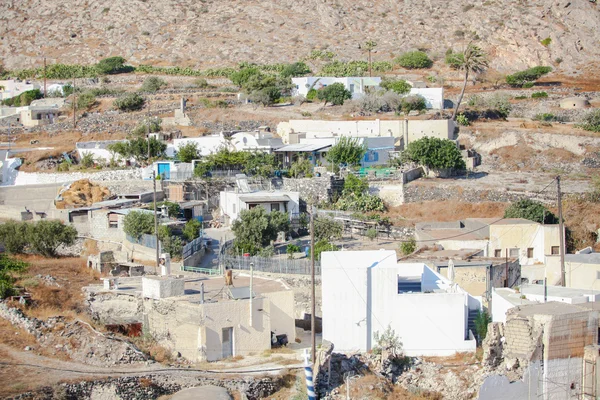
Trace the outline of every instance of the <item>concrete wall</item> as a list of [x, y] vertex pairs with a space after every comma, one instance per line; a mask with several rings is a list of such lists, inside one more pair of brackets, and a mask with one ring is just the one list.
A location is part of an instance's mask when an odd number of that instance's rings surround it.
[[426, 107], [429, 109], [443, 109], [444, 107], [443, 88], [411, 88], [409, 95], [413, 96], [416, 95], [423, 97], [425, 99]]
[[184, 294], [184, 288], [185, 280], [182, 278], [154, 276], [150, 276], [146, 277], [142, 277], [142, 288], [143, 296], [146, 298], [156, 299], [156, 300], [165, 298], [183, 296]]
[[228, 147], [227, 142], [222, 135], [215, 135], [213, 136], [205, 136], [194, 138], [190, 138], [174, 139], [172, 144], [168, 144], [165, 153], [169, 157], [174, 157], [181, 146], [191, 143], [195, 143], [198, 145], [198, 149], [201, 156], [206, 156], [212, 153], [216, 153], [221, 148]]
[[294, 319], [295, 314], [294, 293], [291, 291], [280, 291], [261, 294], [260, 297], [264, 297], [270, 301], [270, 321], [271, 331], [278, 335], [281, 334], [286, 334], [290, 343], [294, 342], [296, 337], [295, 318]]
[[511, 302], [507, 300], [501, 295], [497, 294], [495, 290], [492, 290], [492, 297], [491, 312], [492, 322], [499, 322], [506, 323], [506, 312], [510, 309], [515, 307]]
[[[530, 224], [494, 224], [490, 226], [490, 238], [489, 251], [491, 255], [497, 249], [502, 251], [504, 257], [506, 249], [510, 249], [515, 248], [519, 248], [519, 262], [523, 265], [541, 264], [545, 262], [545, 256], [551, 254], [551, 247], [560, 245], [558, 226], [552, 225], [543, 225], [533, 222]], [[527, 254], [527, 248], [533, 248], [533, 257], [528, 259]]]
[[[600, 281], [598, 278], [598, 272], [600, 272], [600, 264], [592, 263], [593, 262], [588, 263], [572, 262], [565, 259], [565, 268], [566, 286], [572, 288], [600, 290]], [[550, 279], [551, 276], [553, 280], [560, 280], [560, 256], [547, 256], [545, 266]], [[542, 274], [540, 273], [544, 271], [535, 271], [530, 274], [535, 277]], [[543, 276], [539, 279], [543, 279]]]

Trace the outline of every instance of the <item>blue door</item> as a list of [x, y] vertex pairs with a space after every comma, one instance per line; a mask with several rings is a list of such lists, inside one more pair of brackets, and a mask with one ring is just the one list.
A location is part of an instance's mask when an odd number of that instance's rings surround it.
[[170, 164], [168, 163], [158, 163], [158, 175], [162, 178], [160, 179], [169, 180], [170, 178]]

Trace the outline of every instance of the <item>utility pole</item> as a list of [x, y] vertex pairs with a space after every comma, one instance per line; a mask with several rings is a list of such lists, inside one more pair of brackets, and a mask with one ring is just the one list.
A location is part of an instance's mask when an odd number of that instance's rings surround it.
[[506, 248], [505, 251], [505, 278], [506, 280], [505, 287], [509, 287], [509, 283], [508, 268], [508, 248]]
[[46, 57], [44, 57], [44, 98], [48, 97], [47, 96], [47, 82], [46, 61]]
[[8, 150], [9, 150], [7, 154], [7, 159], [8, 157], [10, 152], [11, 146], [11, 124], [9, 121], [8, 128]]
[[560, 253], [561, 279], [561, 284], [564, 288], [566, 285], [565, 260], [565, 251], [564, 232], [564, 228], [562, 208], [562, 196], [560, 184], [560, 176], [556, 176], [557, 188], [558, 213], [559, 223], [559, 235], [560, 245], [559, 249]]
[[154, 214], [154, 223], [156, 239], [156, 255], [155, 274], [156, 274], [159, 267], [159, 250], [160, 244], [158, 232], [157, 208], [156, 183], [156, 173], [153, 169], [153, 186]]
[[76, 127], [76, 100], [75, 81], [75, 77], [73, 77], [73, 129], [77, 128]]
[[315, 289], [315, 263], [314, 240], [314, 215], [317, 208], [313, 206], [311, 210], [310, 217], [310, 229], [311, 251], [311, 358], [313, 365], [313, 370], [315, 365], [316, 357], [316, 338], [315, 315], [316, 308]]
[[249, 298], [249, 304], [250, 308], [249, 313], [249, 319], [250, 317], [249, 326], [253, 328], [253, 275], [253, 271], [254, 263], [250, 263], [250, 277]]

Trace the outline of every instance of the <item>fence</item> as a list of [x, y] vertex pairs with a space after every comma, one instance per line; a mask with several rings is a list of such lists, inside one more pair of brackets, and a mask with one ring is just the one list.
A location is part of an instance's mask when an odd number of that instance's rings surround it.
[[184, 246], [182, 252], [182, 257], [184, 260], [192, 255], [197, 252], [200, 251], [203, 245], [203, 241], [201, 237], [198, 237]]
[[[250, 263], [254, 264], [254, 271], [271, 273], [294, 274], [311, 274], [311, 263], [310, 259], [269, 258], [257, 257], [258, 256], [250, 257], [231, 255], [221, 255], [220, 260], [220, 264], [224, 267], [241, 270], [250, 270]], [[321, 271], [319, 263], [315, 261], [315, 273], [320, 275]]]
[[141, 245], [149, 248], [156, 249], [157, 247], [157, 239], [155, 235], [142, 234], [142, 236], [138, 239], [133, 237], [129, 235], [126, 235], [126, 239], [130, 242], [132, 243]]

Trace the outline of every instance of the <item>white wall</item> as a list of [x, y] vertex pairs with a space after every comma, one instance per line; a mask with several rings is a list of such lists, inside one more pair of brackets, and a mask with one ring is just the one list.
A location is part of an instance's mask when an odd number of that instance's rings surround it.
[[[220, 209], [221, 215], [229, 219], [229, 221], [226, 220], [226, 224], [231, 223], [239, 217], [240, 211], [248, 208], [246, 203], [240, 199], [240, 196], [247, 196], [251, 197], [252, 194], [246, 193], [241, 193], [222, 191], [220, 194]], [[287, 211], [290, 216], [299, 213], [299, 192], [289, 192], [265, 192], [265, 195], [276, 193], [279, 195], [287, 195], [290, 199], [287, 203]], [[270, 203], [262, 203], [258, 205], [261, 206], [268, 212], [270, 212]], [[271, 202], [282, 204], [282, 202], [276, 201]], [[253, 194], [258, 194], [261, 192], [256, 192]], [[283, 211], [282, 206], [280, 211]]]
[[512, 303], [500, 295], [496, 293], [496, 289], [492, 289], [492, 306], [491, 310], [492, 322], [499, 322], [506, 323], [506, 312], [511, 308], [515, 307]]
[[411, 88], [409, 95], [417, 95], [422, 97], [425, 99], [426, 107], [429, 109], [443, 109], [444, 102], [443, 95], [443, 88]]
[[326, 86], [336, 83], [342, 83], [352, 94], [353, 99], [358, 98], [365, 93], [367, 87], [374, 88], [378, 88], [382, 79], [378, 77], [301, 77], [299, 78], [292, 78], [292, 84], [296, 86], [292, 91], [292, 95], [299, 95], [306, 96], [311, 86], [316, 90], [319, 90]]
[[205, 136], [194, 138], [190, 138], [174, 139], [172, 144], [168, 144], [165, 153], [169, 157], [174, 157], [180, 147], [189, 143], [195, 143], [198, 145], [198, 149], [201, 156], [206, 156], [212, 153], [216, 153], [221, 148], [229, 146], [227, 142], [222, 135], [214, 135], [212, 136]]
[[0, 100], [4, 100], [21, 95], [23, 92], [35, 89], [40, 87], [38, 84], [28, 83], [26, 81], [4, 80], [0, 80], [0, 86], [2, 86], [6, 89], [0, 92]]

